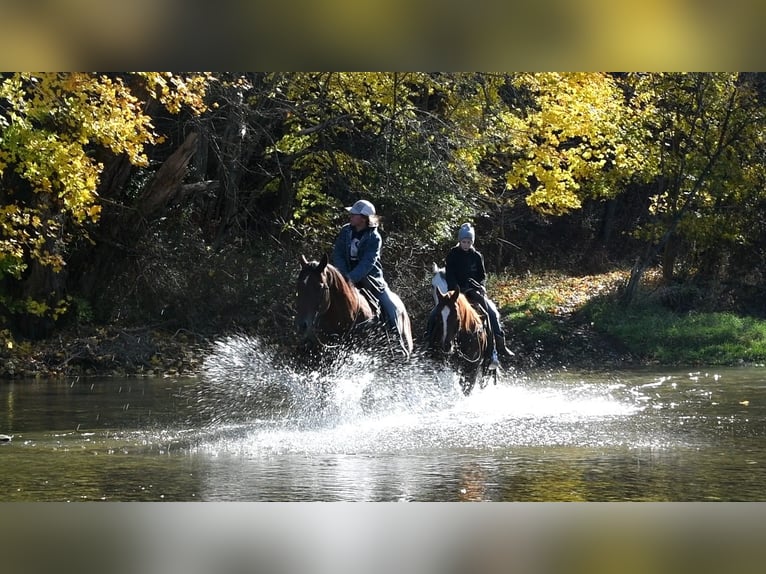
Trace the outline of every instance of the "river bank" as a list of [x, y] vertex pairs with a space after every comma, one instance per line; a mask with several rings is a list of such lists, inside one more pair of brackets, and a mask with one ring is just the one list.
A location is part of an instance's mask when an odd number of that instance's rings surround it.
[[[205, 357], [211, 349], [211, 341], [203, 336], [188, 332], [173, 332], [147, 328], [130, 330], [113, 327], [100, 327], [82, 331], [65, 331], [48, 340], [20, 343], [2, 353], [0, 360], [0, 379], [38, 379], [92, 376], [180, 377], [197, 375], [201, 371]], [[608, 340], [589, 326], [572, 318], [560, 320], [561, 333], [568, 332], [558, 345], [552, 346], [544, 342], [526, 341], [518, 337], [508, 337], [515, 356], [507, 365], [516, 368], [541, 368], [567, 365], [581, 369], [614, 368], [636, 364], [637, 360], [628, 353], [615, 341]]]
[[[766, 320], [695, 310], [680, 313], [653, 303], [632, 307], [629, 312], [617, 302], [617, 295], [627, 276], [627, 270], [618, 270], [603, 274], [578, 277], [555, 273], [528, 274], [524, 276], [494, 276], [487, 285], [502, 314], [510, 347], [516, 355], [504, 366], [517, 369], [553, 369], [563, 367], [582, 370], [615, 369], [647, 365], [691, 365], [705, 362], [722, 365], [759, 364], [766, 360]], [[215, 342], [230, 333], [205, 334], [159, 326], [138, 327], [82, 325], [63, 330], [46, 340], [7, 342], [0, 351], [0, 379], [94, 376], [130, 376], [181, 377], [198, 375]], [[281, 353], [292, 353], [292, 333], [285, 326], [282, 333], [238, 332], [259, 338], [278, 347]], [[425, 317], [412, 316], [416, 334], [418, 324], [425, 324]]]

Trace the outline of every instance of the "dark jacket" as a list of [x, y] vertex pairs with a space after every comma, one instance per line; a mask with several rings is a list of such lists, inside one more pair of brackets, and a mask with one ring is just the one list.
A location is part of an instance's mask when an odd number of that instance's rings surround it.
[[[351, 247], [355, 229], [349, 224], [345, 224], [341, 229], [335, 241], [333, 250], [332, 261], [342, 274], [355, 284], [367, 287], [366, 283], [370, 283], [375, 290], [380, 291], [388, 287], [383, 276], [383, 268], [381, 259], [382, 239], [376, 227], [369, 227], [364, 230], [358, 240], [356, 261], [351, 256]], [[368, 281], [364, 281], [366, 277]]]
[[459, 245], [455, 245], [447, 254], [445, 272], [448, 289], [453, 290], [459, 286], [461, 291], [465, 292], [476, 287], [471, 284], [470, 278], [483, 286], [486, 278], [486, 274], [483, 257], [481, 253], [473, 248], [467, 251], [461, 249]]

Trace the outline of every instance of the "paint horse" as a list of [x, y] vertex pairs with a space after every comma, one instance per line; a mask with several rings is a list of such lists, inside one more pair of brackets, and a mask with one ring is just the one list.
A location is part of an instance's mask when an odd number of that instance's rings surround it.
[[494, 341], [490, 324], [485, 312], [481, 307], [470, 302], [459, 290], [449, 292], [444, 269], [433, 264], [432, 292], [436, 307], [436, 320], [428, 344], [430, 349], [446, 358], [456, 369], [460, 376], [460, 384], [465, 396], [469, 395], [478, 379], [481, 389], [486, 386], [485, 377], [491, 375], [495, 385], [497, 381], [497, 370], [491, 364], [491, 357], [494, 350]]
[[[384, 320], [378, 316], [379, 310], [365, 295], [344, 277], [336, 267], [329, 263], [327, 254], [323, 254], [320, 261], [309, 261], [302, 255], [300, 261], [301, 267], [296, 284], [297, 290], [297, 302], [296, 327], [305, 345], [320, 350], [326, 348], [329, 340], [348, 340], [350, 336], [370, 336], [376, 328], [385, 324]], [[409, 359], [413, 349], [410, 318], [401, 304], [397, 324], [401, 326], [398, 332], [398, 346], [401, 350], [405, 359]]]
[[464, 395], [469, 396], [478, 380], [481, 388], [487, 386], [483, 379], [491, 373], [496, 384], [498, 370], [491, 368], [491, 353], [493, 348], [490, 343], [492, 336], [488, 323], [458, 289], [444, 293], [437, 288], [436, 320], [428, 344], [432, 351], [440, 353], [453, 366], [460, 376], [460, 385]]

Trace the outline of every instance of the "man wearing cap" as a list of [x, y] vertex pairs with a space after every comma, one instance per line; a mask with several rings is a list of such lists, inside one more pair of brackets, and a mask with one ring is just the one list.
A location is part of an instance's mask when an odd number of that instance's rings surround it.
[[400, 298], [390, 290], [384, 278], [381, 258], [382, 238], [378, 230], [378, 220], [374, 204], [365, 200], [360, 200], [345, 209], [349, 212], [349, 222], [342, 227], [334, 243], [332, 262], [345, 277], [358, 287], [366, 289], [377, 298], [386, 317], [386, 322], [400, 334], [404, 333], [404, 326], [397, 324], [400, 316], [398, 309], [404, 307]]

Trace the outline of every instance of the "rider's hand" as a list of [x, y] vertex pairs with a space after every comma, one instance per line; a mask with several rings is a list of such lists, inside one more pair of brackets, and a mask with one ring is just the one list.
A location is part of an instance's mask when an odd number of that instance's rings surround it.
[[486, 294], [486, 290], [484, 286], [484, 285], [473, 279], [470, 279], [471, 289], [468, 290], [471, 291], [475, 291], [481, 295], [485, 295]]

